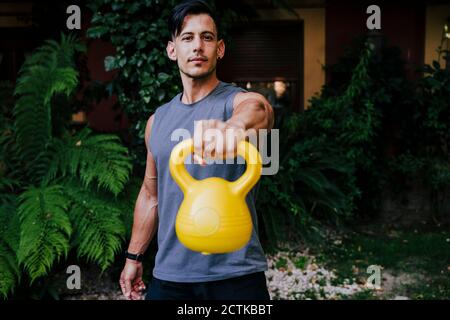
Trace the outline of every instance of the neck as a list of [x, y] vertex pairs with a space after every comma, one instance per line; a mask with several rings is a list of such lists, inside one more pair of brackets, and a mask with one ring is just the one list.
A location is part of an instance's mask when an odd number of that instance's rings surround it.
[[181, 101], [186, 104], [191, 104], [196, 102], [200, 100], [210, 93], [218, 84], [219, 82], [215, 74], [208, 77], [198, 79], [190, 78], [182, 75], [183, 92]]

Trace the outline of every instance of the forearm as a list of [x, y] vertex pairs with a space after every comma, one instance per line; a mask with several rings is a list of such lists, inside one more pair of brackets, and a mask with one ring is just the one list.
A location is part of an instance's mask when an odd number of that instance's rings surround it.
[[262, 102], [262, 101], [255, 99], [247, 99], [236, 106], [235, 110], [231, 118], [227, 122], [228, 125], [238, 127], [247, 130], [253, 129], [257, 131], [261, 129], [266, 129], [270, 130], [273, 126], [273, 112], [271, 106]]
[[129, 244], [128, 251], [132, 253], [144, 253], [156, 232], [158, 224], [158, 219], [157, 206], [158, 200], [157, 196], [149, 196], [143, 187], [142, 187], [137, 199], [134, 214], [134, 218], [131, 239]]

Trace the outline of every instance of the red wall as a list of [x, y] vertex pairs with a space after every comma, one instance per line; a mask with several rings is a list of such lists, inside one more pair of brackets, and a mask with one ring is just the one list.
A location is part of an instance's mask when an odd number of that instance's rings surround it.
[[[98, 131], [107, 132], [119, 132], [129, 127], [129, 122], [125, 114], [120, 109], [116, 110], [113, 110], [113, 105], [117, 103], [117, 98], [114, 94], [110, 99], [103, 99], [98, 103], [93, 105], [90, 112], [87, 114], [88, 126]], [[84, 38], [87, 44], [87, 66], [91, 80], [95, 80], [107, 83], [113, 79], [115, 75], [115, 72], [106, 72], [104, 68], [104, 58], [115, 53], [115, 49], [111, 43], [96, 39], [89, 39]], [[82, 30], [85, 32], [89, 28], [90, 14], [83, 18]], [[116, 115], [122, 115], [119, 121], [115, 121]]]
[[366, 12], [368, 6], [372, 4], [377, 4], [381, 10], [381, 32], [387, 37], [387, 46], [397, 46], [401, 48], [403, 56], [409, 68], [409, 76], [413, 77], [413, 71], [414, 65], [422, 65], [424, 60], [425, 26], [425, 18], [426, 6], [421, 2], [401, 3], [373, 1], [369, 2], [361, 1], [328, 1], [326, 4], [326, 64], [334, 64], [344, 52], [344, 48], [351, 43], [352, 39], [368, 31], [366, 25], [366, 21], [369, 16]]

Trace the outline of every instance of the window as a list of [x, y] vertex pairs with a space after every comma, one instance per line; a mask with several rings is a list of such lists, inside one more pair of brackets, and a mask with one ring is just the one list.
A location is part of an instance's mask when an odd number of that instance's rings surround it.
[[244, 88], [249, 91], [253, 92], [257, 92], [265, 96], [270, 103], [274, 110], [277, 116], [276, 117], [274, 127], [278, 128], [285, 113], [294, 109], [294, 102], [293, 98], [295, 95], [295, 91], [296, 87], [293, 82], [277, 80], [273, 81], [260, 81], [238, 82], [232, 82], [240, 87]]
[[303, 24], [299, 22], [280, 22], [260, 22], [237, 26], [230, 33], [231, 42], [226, 44], [226, 49], [224, 59], [218, 63], [218, 75], [221, 80], [234, 83], [243, 88], [263, 94], [273, 106], [276, 113], [283, 113], [287, 111], [301, 111], [303, 98]]

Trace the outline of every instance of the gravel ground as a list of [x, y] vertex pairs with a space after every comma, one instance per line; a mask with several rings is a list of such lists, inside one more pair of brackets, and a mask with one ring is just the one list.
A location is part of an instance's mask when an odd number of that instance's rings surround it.
[[[269, 269], [266, 273], [267, 282], [270, 294], [272, 299], [292, 300], [299, 299], [340, 299], [344, 296], [350, 296], [366, 289], [363, 284], [359, 284], [349, 279], [344, 279], [343, 283], [339, 283], [334, 273], [317, 264], [314, 256], [302, 253], [290, 254], [286, 252], [280, 252], [273, 256], [269, 255], [267, 257]], [[90, 270], [83, 278], [83, 282], [81, 290], [69, 291], [61, 292], [61, 299], [78, 300], [120, 300], [124, 299], [119, 289], [118, 284], [107, 274], [100, 275], [94, 270]]]
[[268, 256], [269, 269], [266, 273], [269, 291], [271, 295], [272, 299], [293, 300], [328, 299], [339, 299], [344, 296], [350, 296], [366, 289], [364, 285], [352, 282], [348, 279], [344, 279], [342, 283], [335, 283], [339, 281], [334, 273], [317, 264], [314, 257], [300, 253], [292, 254], [285, 252], [280, 252], [273, 256]]

